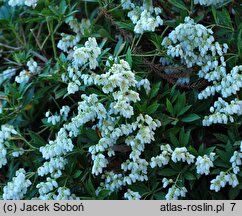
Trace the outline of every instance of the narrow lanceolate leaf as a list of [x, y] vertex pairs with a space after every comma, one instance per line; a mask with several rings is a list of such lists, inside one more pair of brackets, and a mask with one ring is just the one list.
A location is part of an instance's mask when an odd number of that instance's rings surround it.
[[184, 122], [189, 122], [187, 123], [195, 121], [199, 119], [201, 119], [199, 118], [201, 117], [196, 114], [189, 114], [187, 115], [180, 120]]

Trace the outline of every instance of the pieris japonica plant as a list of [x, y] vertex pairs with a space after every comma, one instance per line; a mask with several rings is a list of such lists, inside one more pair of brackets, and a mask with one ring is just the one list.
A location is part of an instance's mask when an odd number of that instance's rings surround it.
[[242, 79], [241, 52], [241, 9], [238, 3], [231, 1], [149, 1], [128, 0], [112, 1], [82, 1], [6, 0], [0, 2], [0, 174], [0, 199], [9, 200], [25, 199], [42, 200], [117, 199], [137, 200], [144, 199], [230, 199], [241, 198], [240, 191], [242, 187], [242, 147], [241, 124], [242, 107], [241, 94]]

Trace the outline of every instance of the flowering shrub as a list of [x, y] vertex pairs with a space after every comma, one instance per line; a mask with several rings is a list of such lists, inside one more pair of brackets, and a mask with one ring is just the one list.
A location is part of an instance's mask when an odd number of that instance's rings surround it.
[[241, 5], [235, 1], [216, 0], [206, 1], [188, 0], [150, 1], [113, 0], [103, 1], [82, 1], [6, 0], [0, 2], [0, 159], [0, 199], [39, 199], [43, 200], [88, 199], [126, 199], [130, 200], [151, 199], [239, 199], [242, 186], [242, 138], [241, 134], [242, 96], [242, 46]]

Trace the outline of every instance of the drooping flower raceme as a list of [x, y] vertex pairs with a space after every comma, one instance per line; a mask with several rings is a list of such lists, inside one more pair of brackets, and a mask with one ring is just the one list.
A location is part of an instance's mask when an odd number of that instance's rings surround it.
[[26, 84], [29, 80], [31, 77], [32, 76], [38, 74], [40, 72], [40, 68], [37, 64], [37, 62], [36, 62], [32, 59], [30, 59], [27, 63], [28, 70], [22, 70], [19, 75], [15, 77], [15, 80], [16, 82], [22, 84], [20, 83]]
[[197, 173], [199, 174], [203, 174], [208, 175], [210, 172], [210, 168], [214, 166], [213, 162], [215, 158], [214, 159], [215, 153], [210, 153], [209, 157], [208, 155], [204, 155], [203, 157], [199, 156], [197, 157], [195, 165], [196, 165]]
[[37, 4], [38, 0], [9, 0], [9, 2], [8, 2], [10, 6], [14, 7], [15, 6], [20, 6], [25, 5], [31, 7], [29, 6], [35, 7]]
[[5, 70], [0, 74], [0, 85], [5, 81], [11, 79], [16, 73], [16, 69], [14, 68], [9, 68]]
[[127, 9], [131, 11], [128, 12], [128, 16], [133, 23], [135, 24], [134, 31], [135, 33], [142, 34], [146, 31], [149, 31], [154, 32], [156, 27], [163, 25], [163, 21], [160, 16], [162, 10], [158, 7], [153, 7], [152, 3], [148, 4], [147, 4], [145, 0], [143, 6], [138, 6], [133, 3], [129, 0], [127, 1], [122, 1], [121, 0], [123, 9]]
[[83, 36], [87, 33], [89, 33], [91, 24], [89, 19], [82, 19], [81, 22], [78, 22], [78, 20], [74, 18], [71, 19], [71, 20], [67, 22], [67, 23], [72, 30], [75, 34], [76, 35], [71, 34], [61, 33], [61, 37], [63, 37], [59, 41], [57, 45], [58, 48], [65, 52], [67, 52], [75, 46], [80, 42], [82, 36]]
[[184, 187], [178, 187], [177, 185], [173, 184], [173, 186], [168, 189], [168, 192], [165, 197], [167, 201], [168, 200], [176, 200], [180, 197], [185, 197], [187, 192], [187, 189]]
[[181, 57], [181, 63], [185, 64], [189, 68], [190, 68], [196, 65], [201, 67], [198, 73], [199, 77], [205, 78], [210, 81], [217, 80], [221, 80], [221, 78], [227, 74], [225, 68], [226, 64], [224, 59], [223, 54], [227, 52], [228, 47], [225, 43], [222, 48], [219, 43], [216, 42], [214, 43], [213, 31], [200, 24], [195, 24], [193, 19], [186, 17], [185, 22], [179, 25], [163, 40], [162, 44], [167, 50], [167, 55], [174, 57]]
[[212, 114], [204, 117], [203, 124], [205, 126], [210, 126], [211, 124], [215, 124], [219, 123], [222, 124], [226, 124], [229, 122], [234, 122], [234, 118], [233, 115], [235, 115], [235, 114], [239, 116], [242, 115], [242, 101], [236, 98], [229, 103], [225, 101], [220, 97], [218, 99], [210, 109], [210, 112], [212, 112]]
[[194, 0], [194, 4], [198, 4], [206, 6], [216, 5], [220, 3], [222, 3], [228, 0]]
[[16, 175], [17, 176], [13, 177], [12, 181], [7, 183], [7, 184], [3, 189], [4, 193], [3, 194], [3, 199], [6, 200], [18, 200], [23, 199], [23, 198], [26, 193], [28, 188], [31, 184], [31, 181], [27, 179], [26, 178], [26, 173], [24, 169], [18, 169], [20, 170], [16, 171]]
[[7, 147], [9, 147], [9, 143], [8, 141], [11, 137], [11, 135], [16, 135], [17, 133], [17, 131], [12, 127], [14, 126], [10, 125], [4, 124], [6, 125], [1, 125], [0, 134], [0, 168], [1, 168], [7, 164]]
[[61, 121], [61, 120], [66, 121], [69, 113], [70, 111], [70, 107], [68, 106], [62, 106], [62, 108], [60, 110], [60, 114], [51, 115], [50, 111], [47, 111], [45, 114], [45, 115], [47, 118], [47, 122], [53, 124], [51, 125], [55, 125]]
[[74, 47], [80, 40], [81, 39], [79, 35], [73, 35], [62, 33], [61, 34], [62, 39], [58, 42], [57, 47], [63, 51], [66, 52], [69, 50], [67, 49]]
[[[239, 185], [239, 181], [237, 177], [237, 176], [240, 171], [240, 167], [238, 167], [242, 165], [242, 149], [237, 150], [239, 151], [235, 150], [231, 158], [230, 159], [230, 163], [232, 164], [231, 168], [227, 169], [226, 171], [222, 171], [217, 175], [215, 179], [211, 180], [210, 189], [211, 190], [213, 190], [217, 192], [221, 190], [220, 189], [226, 186], [226, 184], [228, 184], [234, 188], [235, 187], [238, 185]], [[240, 143], [242, 142], [240, 141], [239, 141]]]
[[227, 183], [233, 187], [233, 188], [237, 186], [239, 183], [239, 182], [236, 175], [233, 173], [227, 173], [222, 171], [221, 173], [220, 171], [220, 174], [216, 176], [216, 178], [211, 181], [210, 190], [215, 190], [217, 192], [222, 188], [226, 186]]
[[[213, 31], [200, 24], [195, 24], [191, 18], [187, 17], [185, 19], [185, 23], [179, 25], [163, 40], [162, 45], [167, 48], [167, 54], [172, 57], [181, 57], [181, 63], [185, 64], [189, 68], [195, 66], [199, 66], [198, 76], [212, 82], [212, 85], [207, 87], [199, 93], [198, 98], [203, 99], [215, 95], [216, 92], [220, 94], [223, 98], [227, 98], [233, 94], [235, 94], [241, 89], [242, 83], [242, 74], [241, 76], [242, 66], [235, 66], [230, 73], [226, 73], [226, 65], [224, 55], [227, 52], [228, 48], [227, 44], [220, 45], [218, 42], [214, 42]], [[237, 99], [237, 98], [228, 102], [219, 97], [219, 98], [209, 110], [213, 113], [209, 116], [205, 116], [203, 123], [204, 126], [208, 126], [214, 123], [219, 123], [226, 124], [229, 122], [234, 122], [233, 115], [241, 116], [241, 101]]]
[[242, 85], [242, 65], [238, 66], [236, 66], [229, 72], [231, 73], [226, 74], [222, 79], [218, 81], [214, 81], [212, 86], [210, 86], [206, 87], [203, 91], [199, 93], [198, 97], [199, 99], [203, 99], [215, 94], [216, 92], [220, 94], [223, 98], [227, 98], [232, 95], [235, 94], [241, 89]]
[[131, 191], [129, 188], [128, 191], [124, 194], [124, 198], [130, 200], [140, 200], [141, 197], [139, 193], [137, 192]]
[[101, 49], [99, 48], [95, 38], [88, 38], [88, 41], [85, 42], [85, 46], [80, 48], [74, 47], [74, 51], [73, 55], [74, 61], [73, 59], [73, 64], [78, 67], [79, 66], [81, 66], [88, 62], [89, 62], [89, 65], [90, 69], [95, 69], [98, 65], [97, 59], [98, 57], [101, 53]]

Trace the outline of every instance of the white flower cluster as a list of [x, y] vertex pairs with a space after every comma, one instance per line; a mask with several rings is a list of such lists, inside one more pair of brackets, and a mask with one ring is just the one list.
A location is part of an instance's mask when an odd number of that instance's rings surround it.
[[172, 161], [176, 163], [177, 162], [179, 161], [186, 162], [189, 164], [194, 163], [195, 156], [194, 156], [188, 152], [187, 148], [186, 147], [182, 147], [178, 148], [177, 146], [173, 152], [171, 157]]
[[55, 125], [61, 121], [61, 120], [66, 121], [69, 113], [70, 111], [70, 107], [68, 106], [62, 106], [61, 111], [60, 109], [60, 114], [51, 115], [50, 111], [48, 111], [45, 113], [45, 117], [47, 117], [47, 122], [53, 124], [51, 125]]
[[[232, 163], [233, 172], [234, 174], [238, 174], [240, 170], [239, 166], [242, 165], [242, 159], [241, 161], [242, 157], [242, 151], [238, 152], [239, 151], [234, 151], [234, 153], [232, 157], [230, 159], [230, 163]], [[242, 141], [241, 142], [242, 144]]]
[[121, 0], [122, 8], [124, 9], [128, 9], [129, 10], [135, 7], [134, 3], [131, 2], [131, 0]]
[[180, 161], [185, 162], [189, 164], [194, 163], [195, 156], [189, 153], [186, 147], [176, 147], [173, 152], [169, 144], [165, 144], [167, 145], [161, 145], [160, 148], [162, 153], [160, 155], [151, 158], [150, 166], [153, 168], [157, 166], [160, 167], [162, 167], [168, 164], [170, 160], [170, 159], [175, 163], [179, 162]]
[[14, 126], [10, 125], [4, 124], [6, 125], [1, 125], [0, 136], [0, 168], [1, 168], [7, 164], [7, 151], [6, 147], [10, 146], [9, 145], [8, 141], [12, 134], [16, 135], [17, 133], [17, 131], [12, 127]]
[[80, 24], [77, 19], [73, 18], [73, 19], [67, 22], [67, 23], [76, 35], [74, 35], [62, 33], [61, 34], [62, 39], [58, 42], [57, 47], [62, 50], [62, 51], [67, 52], [76, 45], [80, 42], [82, 36], [86, 34], [86, 32], [89, 32], [91, 24], [89, 19], [82, 19]]
[[128, 200], [140, 200], [141, 197], [139, 193], [137, 192], [131, 191], [133, 190], [128, 189], [126, 193], [124, 194], [124, 198]]
[[65, 187], [59, 187], [57, 191], [58, 193], [56, 196], [54, 193], [53, 198], [55, 200], [80, 200], [80, 199], [78, 196], [77, 198], [75, 194], [71, 194], [70, 189], [69, 189]]
[[123, 171], [123, 173], [115, 173], [112, 171], [106, 172], [102, 175], [102, 179], [104, 179], [104, 182], [101, 182], [100, 187], [96, 190], [97, 196], [101, 189], [102, 190], [109, 190], [110, 194], [114, 191], [118, 190], [123, 186], [130, 185], [138, 181], [144, 182], [142, 181], [147, 181], [148, 179], [147, 173], [148, 163], [145, 159], [140, 159], [140, 158], [133, 161], [128, 160], [121, 164], [121, 168]]
[[[118, 127], [114, 128], [118, 121], [114, 119], [110, 119], [103, 121], [104, 127], [101, 127], [101, 134], [103, 138], [100, 140], [97, 146], [103, 146], [102, 148], [99, 147], [100, 150], [111, 147], [115, 144], [119, 137], [123, 136], [123, 135], [127, 136], [125, 143], [130, 146], [132, 151], [129, 157], [136, 163], [139, 159], [139, 163], [141, 162], [139, 157], [145, 148], [145, 144], [147, 144], [154, 140], [154, 130], [161, 125], [158, 120], [153, 120], [150, 116], [146, 115], [144, 116], [140, 114], [137, 118], [136, 121], [131, 124], [122, 124]], [[122, 164], [122, 169], [126, 171], [131, 169], [131, 167], [127, 165], [132, 163], [129, 160]], [[132, 174], [136, 173], [136, 169], [134, 165], [134, 169], [132, 169]], [[92, 146], [90, 150], [93, 154], [95, 152]], [[136, 135], [129, 135], [135, 131], [137, 131]], [[104, 146], [104, 144], [108, 142], [108, 146]], [[103, 142], [105, 138], [107, 142]]]
[[194, 4], [198, 4], [207, 6], [216, 5], [220, 3], [222, 3], [228, 0], [194, 0]]
[[93, 174], [98, 175], [99, 173], [103, 173], [103, 168], [107, 167], [108, 163], [108, 161], [103, 154], [99, 153], [100, 154], [94, 155], [92, 156], [93, 164], [92, 168], [92, 172]]
[[57, 134], [56, 138], [54, 141], [50, 140], [48, 144], [44, 146], [40, 147], [40, 149], [39, 149], [42, 154], [43, 158], [44, 158], [47, 160], [54, 157], [64, 155], [71, 151], [72, 151], [73, 147], [72, 141], [69, 137], [68, 139], [68, 134], [66, 130], [63, 128], [61, 128]]
[[15, 156], [15, 158], [20, 156], [24, 154], [24, 152], [23, 148], [19, 148], [18, 150], [14, 150], [11, 154], [14, 158]]
[[96, 118], [100, 119], [104, 119], [106, 116], [106, 110], [102, 103], [100, 103], [97, 95], [96, 94], [92, 94], [88, 96], [84, 94], [80, 97], [84, 100], [80, 102], [78, 102], [78, 111], [77, 115], [73, 117], [69, 123], [64, 125], [64, 127], [68, 132], [69, 130], [69, 136], [72, 137], [77, 137], [80, 133], [80, 127], [84, 125], [86, 123], [90, 121], [92, 121]]
[[[175, 181], [172, 180], [174, 179], [170, 179], [164, 178], [162, 179], [163, 187], [164, 188], [165, 188], [169, 185], [173, 185], [168, 189], [168, 191], [165, 197], [167, 201], [168, 200], [176, 200], [180, 197], [185, 197], [187, 192], [187, 189], [183, 186], [178, 186], [177, 182], [179, 179], [178, 179]], [[177, 177], [179, 178], [179, 176]]]
[[[242, 85], [242, 65], [238, 66], [236, 66], [232, 69], [230, 73], [226, 74], [221, 80], [213, 82], [213, 86], [209, 86], [204, 89], [198, 96], [199, 99], [207, 98], [209, 96], [213, 95], [217, 92], [222, 95], [223, 98], [226, 98], [237, 92], [241, 89]], [[215, 102], [213, 107], [210, 108], [211, 115], [205, 117], [203, 121], [203, 126], [208, 126], [212, 124], [213, 123], [221, 123], [226, 124], [229, 122], [234, 122], [234, 119], [232, 115], [235, 115], [240, 116], [242, 113], [242, 101], [236, 98], [229, 103], [225, 101], [220, 97], [219, 96], [218, 101]]]
[[[46, 160], [50, 158], [50, 160], [45, 162], [41, 167], [39, 167], [37, 171], [39, 176], [44, 176], [50, 174], [52, 178], [48, 177], [47, 176], [46, 182], [41, 182], [37, 184], [36, 188], [39, 189], [39, 193], [40, 195], [38, 199], [45, 200], [52, 199], [56, 199], [60, 196], [58, 195], [56, 196], [53, 192], [49, 192], [58, 187], [58, 184], [56, 180], [57, 179], [62, 175], [62, 171], [67, 163], [66, 159], [60, 156], [60, 155], [64, 155], [68, 152], [72, 150], [74, 146], [73, 145], [71, 139], [67, 139], [67, 134], [64, 130], [63, 127], [59, 132], [55, 141], [51, 141], [45, 146], [40, 148], [41, 153], [42, 151], [43, 156]], [[64, 194], [61, 193], [61, 198]], [[62, 137], [64, 138], [62, 141]], [[72, 195], [70, 198], [71, 199]]]
[[[172, 57], [180, 57], [183, 64], [190, 68], [196, 65], [201, 67], [198, 73], [198, 76], [212, 82], [213, 85], [206, 87], [203, 91], [199, 93], [198, 98], [203, 99], [215, 94], [216, 92], [222, 95], [222, 97], [226, 98], [239, 91], [242, 85], [242, 66], [235, 66], [230, 73], [226, 73], [226, 63], [223, 55], [227, 52], [228, 48], [227, 44], [223, 44], [223, 48], [218, 42], [214, 42], [213, 31], [200, 24], [195, 24], [191, 18], [187, 17], [185, 19], [185, 23], [179, 25], [163, 40], [162, 45], [167, 48], [167, 54]], [[221, 123], [226, 124], [229, 122], [234, 122], [234, 119], [232, 115], [241, 115], [241, 100], [235, 99], [229, 103], [220, 98], [219, 98], [210, 109], [213, 114], [204, 118], [203, 123], [204, 126], [208, 126], [214, 123]]]
[[23, 70], [21, 71], [19, 75], [15, 77], [15, 81], [18, 83], [24, 83], [24, 84], [28, 82], [31, 77], [32, 76], [39, 73], [40, 72], [40, 68], [37, 64], [37, 62], [36, 62], [32, 59], [31, 59], [27, 62], [28, 70], [29, 71]]
[[239, 116], [242, 115], [242, 101], [235, 98], [235, 99], [230, 101], [230, 103], [229, 103], [225, 101], [220, 97], [218, 99], [210, 109], [210, 112], [212, 112], [212, 114], [204, 117], [203, 124], [205, 126], [209, 126], [212, 124], [220, 123], [221, 124], [226, 124], [229, 122], [234, 122], [234, 120], [233, 115], [235, 114]]
[[[226, 64], [224, 60], [223, 54], [227, 52], [228, 47], [225, 43], [222, 48], [219, 43], [216, 42], [214, 43], [213, 31], [200, 24], [194, 23], [194, 20], [189, 17], [185, 17], [185, 22], [178, 25], [168, 36], [164, 38], [162, 44], [167, 50], [167, 55], [173, 57], [180, 57], [183, 64], [187, 65], [188, 69], [195, 65], [200, 66], [201, 68], [198, 73], [199, 76], [209, 80], [220, 80], [227, 73], [225, 68]], [[219, 56], [220, 64], [219, 66], [218, 56]]]
[[78, 91], [80, 86], [81, 86], [81, 83], [79, 79], [80, 79], [81, 74], [80, 70], [79, 70], [74, 67], [69, 65], [67, 69], [67, 74], [63, 73], [62, 75], [62, 79], [64, 82], [68, 82], [68, 86], [67, 88], [68, 94], [73, 94]]
[[90, 70], [91, 69], [95, 69], [98, 65], [97, 57], [101, 54], [101, 48], [98, 47], [97, 43], [95, 38], [90, 38], [89, 36], [88, 41], [85, 42], [85, 46], [80, 48], [74, 47], [74, 50], [71, 56], [71, 59], [73, 59], [72, 64], [69, 64], [67, 69], [67, 73], [63, 73], [61, 77], [64, 82], [68, 82], [68, 86], [67, 88], [68, 94], [73, 94], [77, 91], [78, 91], [81, 85], [80, 78], [82, 74], [81, 71], [83, 70], [78, 67], [83, 66], [83, 64], [89, 63]]
[[78, 22], [78, 20], [74, 18], [72, 19], [71, 20], [67, 22], [72, 30], [77, 34], [81, 35], [85, 35], [85, 34], [90, 32], [90, 30], [91, 24], [89, 19], [82, 19], [81, 22]]
[[90, 69], [95, 69], [98, 65], [98, 63], [97, 59], [101, 53], [101, 48], [99, 48], [95, 38], [94, 38], [89, 37], [87, 42], [86, 40], [84, 47], [79, 48], [75, 47], [74, 48], [73, 59], [73, 63], [76, 67], [83, 66], [84, 64], [88, 62], [89, 64]]
[[173, 179], [162, 178], [164, 179], [162, 179], [163, 187], [164, 188], [165, 188], [169, 185], [173, 183], [174, 183]]
[[237, 177], [234, 173], [228, 173], [221, 171], [219, 175], [215, 176], [217, 177], [211, 181], [210, 190], [213, 190], [217, 192], [223, 187], [225, 187], [227, 183], [233, 187], [233, 188], [237, 186], [239, 183]]
[[[189, 164], [194, 163], [195, 157], [195, 156], [188, 152], [187, 148], [185, 147], [176, 147], [173, 151], [169, 144], [165, 144], [167, 145], [162, 145], [160, 146], [161, 154], [155, 157], [152, 157], [151, 160], [150, 164], [151, 168], [158, 166], [158, 167], [162, 167], [168, 164], [169, 164], [170, 160], [176, 163], [180, 161], [185, 162]], [[176, 200], [180, 197], [185, 197], [187, 190], [184, 186], [180, 187], [177, 183], [178, 180], [174, 181], [171, 179], [163, 178], [162, 182], [163, 184], [163, 188], [166, 188], [169, 184], [173, 185], [169, 188], [167, 193], [165, 197], [168, 200]], [[176, 177], [179, 178], [179, 177], [180, 176]]]
[[61, 34], [62, 39], [60, 40], [59, 41], [57, 45], [58, 48], [65, 52], [69, 52], [68, 51], [69, 48], [73, 48], [79, 41], [80, 43], [80, 35], [73, 35], [62, 33]]
[[29, 6], [36, 7], [38, 0], [9, 0], [8, 4], [13, 7], [16, 6], [20, 6], [25, 5], [31, 7]]
[[[110, 117], [107, 119], [101, 121], [97, 126], [100, 130], [102, 137], [99, 141], [97, 145], [90, 147], [88, 151], [92, 153], [92, 157], [95, 161], [95, 155], [106, 150], [108, 151], [108, 156], [111, 157], [116, 153], [112, 150], [115, 146], [115, 144], [120, 137], [126, 135], [125, 144], [131, 147], [131, 152], [129, 156], [130, 160], [127, 160], [121, 164], [121, 168], [123, 172], [119, 174], [111, 172], [107, 172], [101, 177], [106, 180], [100, 184], [102, 188], [111, 192], [112, 192], [127, 184], [130, 185], [137, 181], [144, 181], [148, 180], [147, 174], [147, 170], [149, 163], [144, 159], [139, 158], [141, 154], [145, 148], [145, 144], [149, 144], [154, 138], [154, 130], [160, 126], [160, 122], [156, 120], [153, 120], [150, 116], [146, 115], [144, 116], [140, 114], [137, 118], [137, 120], [131, 124], [122, 124], [118, 127], [114, 127], [116, 126], [118, 121], [114, 118]], [[99, 171], [96, 166], [93, 173], [98, 174], [102, 172], [103, 166], [101, 166]], [[136, 135], [131, 135], [136, 131], [137, 129]], [[99, 127], [100, 124], [103, 127]], [[106, 160], [104, 157], [102, 160]], [[105, 162], [105, 166], [107, 165]]]
[[169, 144], [165, 144], [167, 145], [162, 145], [160, 146], [161, 154], [155, 157], [152, 157], [151, 159], [150, 166], [153, 168], [157, 166], [160, 167], [162, 167], [168, 164], [170, 160], [171, 155], [173, 152], [173, 151], [170, 146]]
[[131, 11], [128, 12], [128, 16], [135, 25], [134, 30], [135, 33], [142, 34], [145, 32], [143, 31], [149, 31], [154, 32], [156, 27], [163, 25], [163, 21], [160, 16], [161, 12], [162, 12], [160, 8], [158, 7], [153, 8], [152, 3], [148, 4], [144, 2], [143, 6], [137, 6], [129, 0], [125, 0], [127, 1], [121, 1], [123, 9], [127, 9]]
[[6, 80], [10, 80], [16, 73], [16, 69], [12, 68], [9, 68], [5, 70], [0, 74], [0, 85]]
[[184, 187], [179, 187], [175, 184], [173, 184], [172, 187], [171, 186], [168, 190], [168, 192], [165, 197], [167, 201], [168, 200], [176, 200], [180, 197], [185, 197], [187, 192], [187, 189]]
[[[101, 119], [105, 118], [106, 114], [106, 111], [104, 107], [99, 101], [97, 95], [93, 94], [89, 96], [83, 94], [82, 97], [83, 101], [78, 103], [78, 114], [71, 119], [71, 121], [65, 124], [60, 129], [54, 141], [50, 141], [46, 146], [40, 147], [40, 152], [42, 153], [42, 157], [47, 160], [50, 159], [49, 161], [45, 162], [42, 166], [38, 168], [38, 174], [41, 176], [51, 174], [52, 179], [58, 179], [62, 174], [62, 170], [64, 169], [68, 159], [63, 158], [67, 153], [72, 151], [74, 147], [73, 143], [71, 138], [77, 137], [80, 133], [80, 127], [89, 121], [93, 120], [97, 117]], [[53, 197], [53, 193], [41, 195], [40, 199], [48, 197]], [[60, 112], [63, 115], [67, 110], [62, 108]], [[48, 184], [48, 179], [46, 183], [42, 182], [41, 185]], [[100, 167], [103, 163], [99, 163]], [[96, 168], [99, 169], [99, 167]]]
[[237, 176], [237, 175], [240, 171], [240, 170], [239, 166], [242, 165], [242, 141], [240, 141], [240, 152], [238, 151], [234, 151], [233, 155], [230, 159], [230, 162], [232, 165], [233, 166], [226, 171], [221, 171], [219, 175], [217, 175], [215, 179], [211, 180], [210, 189], [211, 190], [215, 190], [216, 192], [220, 191], [221, 188], [226, 186], [226, 184], [228, 184], [232, 186], [233, 188], [237, 186], [239, 183]]
[[199, 99], [203, 99], [215, 94], [217, 92], [222, 95], [222, 97], [226, 98], [237, 92], [241, 89], [242, 85], [242, 65], [238, 66], [236, 66], [232, 69], [230, 73], [221, 75], [222, 76], [224, 77], [217, 81], [215, 81], [213, 82], [213, 86], [209, 86], [204, 89], [198, 96]]
[[[41, 189], [40, 194], [42, 194], [38, 197], [33, 198], [33, 200], [79, 200], [81, 199], [74, 194], [71, 194], [70, 189], [69, 189], [65, 187], [59, 187], [57, 190], [57, 195], [55, 191], [49, 192], [47, 192], [48, 191], [52, 190], [57, 187], [58, 187], [56, 182], [55, 181], [55, 180], [48, 179], [49, 181], [45, 184], [37, 186]], [[44, 192], [46, 191], [46, 193]]]
[[109, 114], [118, 114], [118, 113], [126, 118], [130, 118], [134, 113], [131, 103], [134, 102], [140, 101], [139, 94], [131, 89], [131, 88], [136, 86], [137, 82], [135, 79], [135, 76], [127, 62], [123, 60], [120, 60], [120, 63], [112, 65], [108, 72], [100, 75], [94, 74], [90, 75], [86, 74], [81, 75], [81, 80], [82, 78], [85, 85], [90, 85], [94, 84], [102, 87], [102, 91], [106, 94], [110, 92], [114, 100], [110, 105], [110, 110]]
[[67, 160], [62, 157], [53, 157], [55, 158], [51, 158], [50, 161], [46, 162], [40, 167], [39, 167], [37, 171], [39, 176], [44, 176], [50, 174], [51, 174], [51, 177], [55, 178], [55, 179], [61, 176], [61, 169], [62, 171], [67, 163]]
[[[40, 152], [42, 153], [42, 157], [47, 160], [42, 166], [38, 168], [38, 175], [40, 176], [44, 176], [50, 174], [51, 178], [47, 177], [47, 181], [46, 182], [42, 182], [37, 185], [37, 187], [39, 190], [40, 195], [39, 199], [54, 199], [59, 197], [59, 195], [54, 195], [54, 193], [47, 193], [52, 190], [55, 186], [55, 189], [58, 185], [56, 181], [62, 174], [62, 171], [67, 163], [67, 159], [63, 158], [67, 153], [72, 151], [74, 147], [71, 137], [74, 135], [76, 135], [71, 132], [69, 133], [67, 127], [71, 130], [70, 126], [70, 122], [63, 125], [63, 126], [58, 132], [54, 141], [50, 140], [49, 143], [44, 146], [40, 147]], [[63, 106], [60, 111], [60, 115], [65, 117], [66, 119], [70, 109], [68, 106]], [[75, 134], [78, 135], [79, 133]], [[63, 193], [61, 196], [62, 197]]]
[[209, 157], [208, 155], [200, 156], [197, 157], [195, 165], [196, 165], [196, 169], [198, 174], [203, 174], [208, 175], [210, 172], [210, 168], [213, 167], [214, 167], [213, 161], [215, 160], [215, 153], [210, 153]]
[[[226, 98], [237, 92], [241, 89], [242, 85], [242, 66], [240, 65], [241, 66], [236, 66], [232, 69], [230, 73], [229, 73], [218, 82], [213, 82], [213, 84], [215, 85], [206, 87], [202, 92], [198, 95], [199, 99], [207, 98], [208, 96], [213, 95], [217, 92], [222, 95], [223, 98]], [[208, 126], [212, 124], [213, 123], [221, 123], [226, 124], [229, 122], [234, 122], [233, 114], [234, 116], [235, 114], [239, 116], [242, 114], [242, 101], [236, 98], [229, 103], [225, 101], [220, 97], [217, 99], [219, 100], [214, 103], [214, 106], [210, 108], [211, 115], [205, 117], [203, 121], [203, 126]]]
[[[90, 47], [87, 43], [91, 43], [95, 40], [89, 37], [89, 41], [85, 43], [85, 47], [75, 49], [73, 56], [73, 65], [69, 65], [68, 70], [68, 76], [64, 75], [62, 79], [67, 81], [74, 76], [76, 84], [72, 79], [73, 88], [73, 92], [77, 90], [81, 84], [80, 80], [87, 86], [93, 85], [100, 86], [103, 93], [108, 95], [112, 101], [106, 109], [97, 95], [93, 94], [88, 96], [84, 94], [80, 97], [84, 100], [78, 103], [78, 114], [72, 118], [70, 123], [63, 126], [69, 133], [69, 137], [77, 137], [80, 133], [80, 127], [86, 123], [97, 119], [97, 124], [92, 127], [100, 131], [101, 138], [97, 144], [88, 148], [93, 160], [92, 173], [98, 175], [104, 172], [103, 176], [104, 182], [100, 184], [102, 188], [112, 191], [116, 190], [127, 183], [130, 184], [133, 182], [147, 180], [147, 170], [148, 162], [140, 157], [141, 153], [144, 151], [145, 145], [154, 140], [154, 132], [160, 125], [159, 120], [153, 120], [150, 116], [141, 114], [137, 117], [136, 121], [131, 124], [128, 123], [124, 124], [120, 123], [121, 116], [128, 120], [134, 115], [133, 104], [140, 100], [139, 95], [134, 89], [143, 86], [147, 94], [150, 90], [150, 84], [148, 80], [144, 79], [137, 82], [135, 76], [127, 62], [123, 60], [112, 62], [109, 61], [108, 72], [101, 74], [97, 74], [93, 72], [89, 74], [79, 72], [78, 67], [90, 61], [87, 53], [86, 48]], [[111, 157], [115, 155], [115, 145], [120, 137], [126, 136], [125, 144], [131, 147], [130, 160], [128, 160], [121, 165], [122, 169], [129, 175], [121, 174], [114, 174], [112, 171], [108, 172], [104, 171], [109, 162], [106, 156]], [[97, 43], [93, 47], [97, 48]], [[128, 135], [137, 132], [131, 136]], [[68, 88], [72, 89], [69, 84]]]
[[18, 169], [20, 170], [16, 171], [16, 176], [12, 178], [12, 181], [7, 183], [7, 184], [3, 189], [3, 199], [6, 200], [18, 200], [22, 199], [27, 192], [28, 187], [31, 185], [31, 181], [27, 179], [26, 178], [26, 173], [24, 169]]
[[47, 182], [40, 182], [40, 183], [36, 185], [36, 189], [37, 188], [40, 195], [41, 196], [45, 195], [51, 191], [55, 188], [58, 188], [58, 184], [55, 179], [53, 179], [49, 177], [47, 178]]
[[148, 95], [151, 89], [149, 80], [147, 79], [143, 79], [138, 82], [136, 84], [137, 89], [140, 90], [141, 88], [142, 87], [143, 87], [147, 95]]

